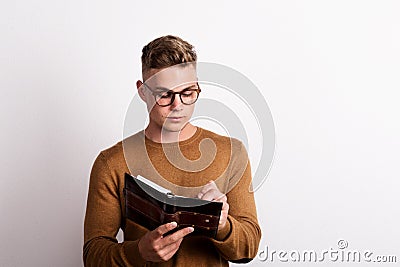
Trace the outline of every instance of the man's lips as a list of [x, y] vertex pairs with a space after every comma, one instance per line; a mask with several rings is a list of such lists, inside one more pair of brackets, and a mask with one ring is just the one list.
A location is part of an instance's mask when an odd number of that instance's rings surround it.
[[185, 117], [183, 116], [171, 116], [167, 117], [168, 120], [173, 121], [179, 121], [183, 119]]

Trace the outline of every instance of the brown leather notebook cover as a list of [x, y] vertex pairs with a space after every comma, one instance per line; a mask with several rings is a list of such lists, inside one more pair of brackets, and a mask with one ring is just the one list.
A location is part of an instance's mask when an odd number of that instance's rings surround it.
[[170, 193], [161, 192], [148, 184], [125, 172], [125, 185], [124, 189], [126, 213], [126, 217], [134, 222], [139, 224], [150, 230], [153, 230], [163, 224], [174, 221], [179, 225], [173, 232], [179, 229], [190, 226], [194, 227], [194, 231], [191, 235], [200, 235], [215, 238], [218, 229], [218, 225], [222, 207], [222, 203], [203, 200], [195, 198], [191, 198], [176, 196]]

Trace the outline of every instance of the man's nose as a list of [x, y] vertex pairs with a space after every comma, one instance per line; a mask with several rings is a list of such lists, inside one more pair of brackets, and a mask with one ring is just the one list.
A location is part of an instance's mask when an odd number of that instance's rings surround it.
[[175, 94], [174, 99], [174, 100], [171, 105], [172, 108], [175, 109], [182, 106], [183, 105], [179, 94]]

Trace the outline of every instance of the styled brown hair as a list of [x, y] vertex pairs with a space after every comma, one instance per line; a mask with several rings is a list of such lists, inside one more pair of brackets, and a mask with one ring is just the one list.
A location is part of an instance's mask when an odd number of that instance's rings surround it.
[[149, 43], [143, 47], [141, 60], [142, 62], [142, 74], [151, 69], [160, 69], [168, 67], [182, 63], [194, 62], [197, 60], [197, 56], [193, 46], [187, 42], [176, 36], [168, 35], [157, 38]]

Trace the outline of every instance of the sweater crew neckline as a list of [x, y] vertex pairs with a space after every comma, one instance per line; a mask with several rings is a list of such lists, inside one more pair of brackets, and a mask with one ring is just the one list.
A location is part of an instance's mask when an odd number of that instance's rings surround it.
[[197, 126], [196, 127], [196, 132], [189, 138], [185, 140], [176, 142], [166, 143], [162, 143], [153, 141], [146, 136], [143, 129], [142, 133], [144, 136], [146, 145], [151, 145], [149, 146], [160, 148], [158, 147], [173, 146], [177, 146], [175, 145], [183, 146], [188, 145], [192, 143], [198, 139], [203, 131], [203, 129]]

